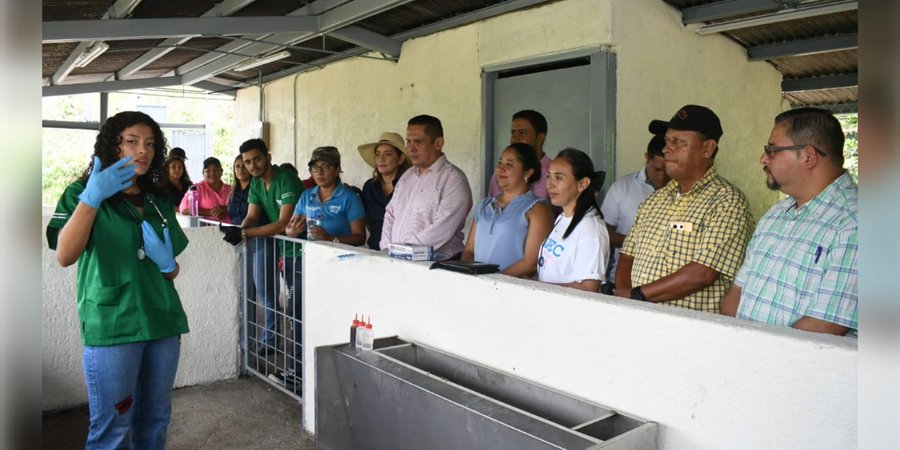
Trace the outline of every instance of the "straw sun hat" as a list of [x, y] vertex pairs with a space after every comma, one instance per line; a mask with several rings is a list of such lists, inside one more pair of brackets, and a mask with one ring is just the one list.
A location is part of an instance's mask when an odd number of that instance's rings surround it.
[[360, 154], [367, 164], [373, 168], [376, 168], [375, 159], [375, 148], [380, 144], [385, 143], [393, 147], [406, 157], [404, 150], [405, 148], [405, 141], [399, 134], [391, 132], [383, 132], [380, 136], [378, 141], [361, 145], [357, 148]]

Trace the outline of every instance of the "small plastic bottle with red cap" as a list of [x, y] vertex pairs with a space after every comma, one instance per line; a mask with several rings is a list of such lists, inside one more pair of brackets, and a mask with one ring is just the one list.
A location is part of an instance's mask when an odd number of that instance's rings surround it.
[[369, 317], [369, 322], [365, 326], [364, 330], [362, 330], [362, 344], [361, 346], [362, 350], [372, 350], [374, 345], [374, 335], [373, 326], [371, 321], [371, 317]]
[[367, 324], [364, 320], [360, 320], [355, 338], [355, 347], [358, 349], [362, 349], [363, 337]]
[[358, 314], [355, 314], [352, 323], [350, 330], [350, 341], [349, 339], [350, 344], [355, 346], [356, 341], [356, 337], [359, 327], [360, 322], [358, 318]]

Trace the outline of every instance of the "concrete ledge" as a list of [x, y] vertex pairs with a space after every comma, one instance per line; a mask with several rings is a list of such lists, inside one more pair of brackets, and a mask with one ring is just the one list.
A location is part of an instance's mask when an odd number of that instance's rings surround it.
[[[857, 341], [852, 338], [826, 336], [750, 323], [732, 318], [631, 301], [499, 275], [473, 276], [428, 268], [429, 263], [394, 260], [381, 253], [329, 243], [306, 243], [304, 250], [304, 360], [313, 361], [314, 347], [346, 342], [354, 312], [372, 316], [376, 337], [397, 335], [560, 390], [659, 424], [659, 449], [855, 448], [857, 432]], [[315, 364], [304, 364], [304, 428], [315, 432]]]

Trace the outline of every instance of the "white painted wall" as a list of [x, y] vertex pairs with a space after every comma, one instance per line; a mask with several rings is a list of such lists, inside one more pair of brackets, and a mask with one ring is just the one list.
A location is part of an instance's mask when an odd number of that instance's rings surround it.
[[[842, 449], [857, 447], [857, 344], [855, 339], [812, 334], [663, 306], [639, 303], [497, 275], [475, 277], [427, 268], [429, 264], [395, 260], [376, 252], [328, 243], [311, 243], [306, 245], [304, 261], [305, 334], [304, 359], [312, 362], [314, 347], [347, 342], [349, 324], [355, 312], [372, 316], [378, 338], [396, 334], [660, 424], [660, 450], [791, 448]], [[237, 256], [215, 228], [187, 229], [190, 244], [179, 260], [183, 270], [176, 283], [189, 317], [191, 333], [185, 335], [176, 387], [236, 377], [238, 371]], [[59, 269], [52, 251], [43, 249], [43, 410], [59, 409], [85, 402], [74, 296], [74, 268]], [[304, 428], [314, 432], [315, 410], [314, 364], [304, 364]], [[357, 256], [337, 259], [348, 252]]]
[[[186, 386], [237, 377], [239, 369], [239, 317], [238, 313], [239, 293], [239, 267], [237, 255], [233, 247], [221, 241], [221, 234], [214, 227], [185, 229], [190, 242], [184, 253], [177, 258], [182, 270], [175, 282], [188, 318], [190, 333], [183, 336], [180, 362], [175, 383], [176, 387]], [[87, 403], [81, 360], [82, 348], [76, 304], [76, 267], [61, 268], [56, 261], [55, 252], [47, 248], [45, 239], [42, 246], [43, 305], [42, 311], [42, 410], [54, 410]], [[49, 217], [44, 216], [41, 230], [46, 228]]]
[[[481, 67], [566, 53], [576, 49], [608, 49], [617, 54], [618, 72], [616, 151], [618, 176], [635, 170], [643, 164], [642, 157], [650, 137], [647, 126], [651, 119], [668, 119], [681, 106], [689, 102], [708, 105], [720, 115], [725, 133], [717, 163], [720, 172], [746, 193], [757, 218], [778, 198], [764, 187], [763, 172], [746, 168], [757, 168], [760, 148], [767, 140], [773, 117], [782, 110], [779, 72], [766, 62], [747, 62], [745, 49], [721, 36], [700, 36], [681, 24], [680, 13], [660, 0], [561, 0], [404, 42], [399, 63], [363, 58], [353, 58], [267, 84], [264, 89], [266, 118], [271, 124], [269, 144], [276, 162], [295, 160], [302, 174], [314, 147], [333, 144], [342, 151], [343, 180], [360, 187], [372, 172], [358, 155], [356, 146], [374, 140], [383, 130], [404, 133], [407, 119], [425, 112], [440, 117], [444, 125], [448, 159], [468, 173], [475, 202], [483, 191], [480, 175], [483, 171]], [[239, 91], [235, 116], [238, 141], [247, 123], [257, 120], [258, 88]]]
[[[659, 448], [663, 450], [790, 448], [827, 449], [856, 448], [857, 422], [857, 342], [851, 338], [827, 336], [745, 322], [726, 317], [630, 301], [498, 275], [476, 277], [439, 270], [428, 270], [428, 262], [414, 263], [389, 258], [380, 253], [327, 243], [312, 243], [304, 249], [305, 296], [304, 359], [312, 362], [315, 347], [346, 342], [354, 312], [371, 315], [377, 337], [398, 335], [558, 389], [660, 424]], [[315, 364], [304, 364], [304, 429], [315, 432]], [[356, 257], [337, 259], [337, 255], [355, 253]]]

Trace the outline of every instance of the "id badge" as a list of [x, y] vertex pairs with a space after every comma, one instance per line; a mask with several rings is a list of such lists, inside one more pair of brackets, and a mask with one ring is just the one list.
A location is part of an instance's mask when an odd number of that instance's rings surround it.
[[681, 232], [689, 234], [693, 232], [693, 224], [690, 222], [670, 222], [670, 229], [677, 232]]

